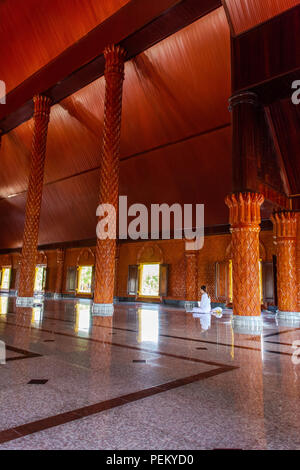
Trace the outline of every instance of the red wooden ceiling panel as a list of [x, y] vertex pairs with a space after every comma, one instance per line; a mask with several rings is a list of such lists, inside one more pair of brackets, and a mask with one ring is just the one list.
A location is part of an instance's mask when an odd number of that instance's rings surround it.
[[[230, 189], [231, 170], [230, 157], [230, 117], [227, 107], [227, 100], [230, 93], [230, 34], [224, 10], [220, 8], [151, 48], [130, 62], [126, 63], [125, 73], [121, 147], [121, 192], [128, 195], [131, 202], [157, 202], [206, 203], [206, 225], [227, 223], [227, 212], [224, 202], [224, 196]], [[39, 244], [95, 237], [95, 210], [98, 199], [98, 171], [87, 171], [99, 166], [101, 151], [101, 140], [104, 98], [104, 79], [101, 78], [52, 108], [48, 136], [43, 200]], [[4, 137], [1, 152], [2, 170], [0, 174], [0, 197], [26, 190], [29, 167], [29, 156], [32, 132], [32, 119]], [[5, 213], [9, 207], [9, 232], [0, 231], [0, 247], [16, 247], [22, 239], [24, 195], [0, 201], [0, 219], [4, 221]], [[83, 172], [84, 174], [51, 184], [56, 181]], [[219, 127], [226, 128], [210, 133], [205, 132]], [[161, 146], [158, 150], [148, 151]], [[181, 141], [175, 145], [168, 144]], [[193, 139], [186, 138], [195, 135]]]
[[235, 33], [238, 34], [255, 26], [299, 4], [300, 0], [223, 0], [228, 9]]
[[[230, 95], [230, 42], [229, 29], [223, 8], [220, 8], [149, 49], [125, 65], [125, 75], [123, 101], [121, 158], [197, 133], [206, 131], [230, 121], [227, 105], [227, 100]], [[98, 121], [101, 129], [102, 124], [104, 91], [104, 79], [101, 78], [73, 95], [74, 99]]]
[[[225, 195], [231, 190], [231, 129], [229, 127], [214, 133], [201, 136], [121, 162], [120, 183], [120, 195], [127, 195], [129, 204], [136, 202], [143, 203], [149, 208], [151, 203], [205, 203], [205, 225], [226, 224], [228, 220], [227, 209], [224, 202]], [[96, 209], [98, 201], [99, 181], [99, 171], [95, 170], [67, 180], [44, 186], [40, 226], [39, 243], [44, 244], [74, 240], [90, 239], [95, 237], [96, 221]], [[24, 217], [26, 192], [18, 196], [0, 201], [1, 244], [1, 248], [13, 248], [21, 246]], [[211, 155], [216, 156], [212, 165]]]
[[0, 2], [0, 15], [1, 19], [0, 30], [0, 47], [1, 67], [0, 78], [6, 82], [7, 91], [11, 90], [62, 52], [100, 23], [110, 16], [130, 0], [12, 0]]
[[[224, 12], [221, 8], [163, 41], [139, 56], [134, 61], [126, 63], [125, 72], [122, 126], [121, 158], [143, 151], [224, 125], [231, 120], [227, 107], [227, 100], [230, 93], [230, 54], [229, 31]], [[52, 107], [48, 135], [45, 175], [45, 183], [81, 172], [99, 165], [100, 162], [104, 99], [104, 78], [100, 78], [71, 97]], [[1, 156], [3, 170], [0, 175], [0, 195], [4, 196], [26, 190], [29, 167], [29, 156], [33, 123], [31, 119], [3, 137]]]

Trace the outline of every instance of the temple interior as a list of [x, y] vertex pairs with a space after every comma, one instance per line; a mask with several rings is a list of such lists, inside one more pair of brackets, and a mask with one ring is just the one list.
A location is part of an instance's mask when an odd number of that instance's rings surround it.
[[1, 0], [0, 5], [0, 369], [0, 450], [300, 450], [300, 0]]

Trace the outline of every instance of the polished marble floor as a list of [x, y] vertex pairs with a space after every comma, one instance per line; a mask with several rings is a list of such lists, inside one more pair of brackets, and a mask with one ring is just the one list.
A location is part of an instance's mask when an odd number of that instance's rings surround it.
[[0, 449], [203, 449], [300, 449], [300, 365], [292, 343], [300, 339], [300, 324], [289, 325], [277, 321], [274, 313], [263, 312], [264, 329], [262, 334], [254, 336], [236, 333], [232, 327], [232, 311], [225, 311], [222, 318], [208, 317], [195, 318], [182, 309], [151, 304], [123, 303], [116, 304], [114, 317], [92, 317], [90, 301], [46, 300], [33, 309], [15, 307], [15, 298], [2, 296], [0, 300], [0, 361], [4, 362], [3, 352], [5, 343], [6, 360], [0, 367]]

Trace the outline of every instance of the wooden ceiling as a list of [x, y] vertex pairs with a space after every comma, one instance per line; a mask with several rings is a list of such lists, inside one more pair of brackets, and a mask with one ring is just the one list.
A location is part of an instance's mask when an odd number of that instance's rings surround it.
[[[152, 203], [205, 203], [205, 226], [226, 224], [229, 219], [223, 197], [231, 190], [231, 128], [227, 100], [231, 93], [230, 72], [230, 31], [228, 21], [228, 10], [237, 32], [247, 28], [254, 22], [262, 21], [293, 5], [286, 0], [274, 2], [277, 8], [263, 9], [258, 1], [226, 0], [227, 11], [220, 7], [126, 62], [122, 120], [120, 193], [128, 196], [129, 202]], [[98, 200], [98, 172], [100, 164], [104, 98], [104, 79], [101, 77], [52, 107], [48, 137], [39, 245], [94, 238], [96, 223], [95, 213]], [[12, 0], [0, 3], [1, 33], [11, 40], [9, 48], [4, 51], [4, 41], [0, 42], [0, 52], [6, 56], [6, 68], [1, 73], [10, 91], [118, 9], [129, 2], [124, 0], [74, 0], [74, 8], [68, 8], [69, 0], [43, 0], [44, 10], [39, 9], [40, 1], [30, 0], [30, 15], [21, 0]], [[2, 137], [0, 184], [0, 249], [21, 247], [30, 157], [30, 152], [33, 123], [31, 118]], [[17, 54], [10, 53], [13, 47]]]
[[224, 7], [227, 9], [229, 18], [230, 18], [234, 34], [239, 34], [254, 27], [259, 24], [264, 22], [299, 4], [299, 0], [223, 0]]
[[68, 47], [85, 35], [97, 25], [102, 22], [126, 4], [130, 0], [107, 0], [103, 1], [95, 0], [5, 0], [0, 3], [0, 16], [1, 20], [0, 29], [0, 57], [2, 58], [1, 79], [6, 82], [7, 92], [13, 89], [52, 60]]

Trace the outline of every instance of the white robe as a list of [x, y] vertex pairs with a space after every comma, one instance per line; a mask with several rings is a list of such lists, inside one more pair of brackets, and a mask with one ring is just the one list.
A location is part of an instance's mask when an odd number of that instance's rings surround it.
[[210, 313], [211, 311], [211, 300], [207, 293], [203, 293], [201, 297], [201, 301], [199, 302], [198, 303], [198, 308], [195, 308], [194, 307], [193, 312], [198, 313]]

